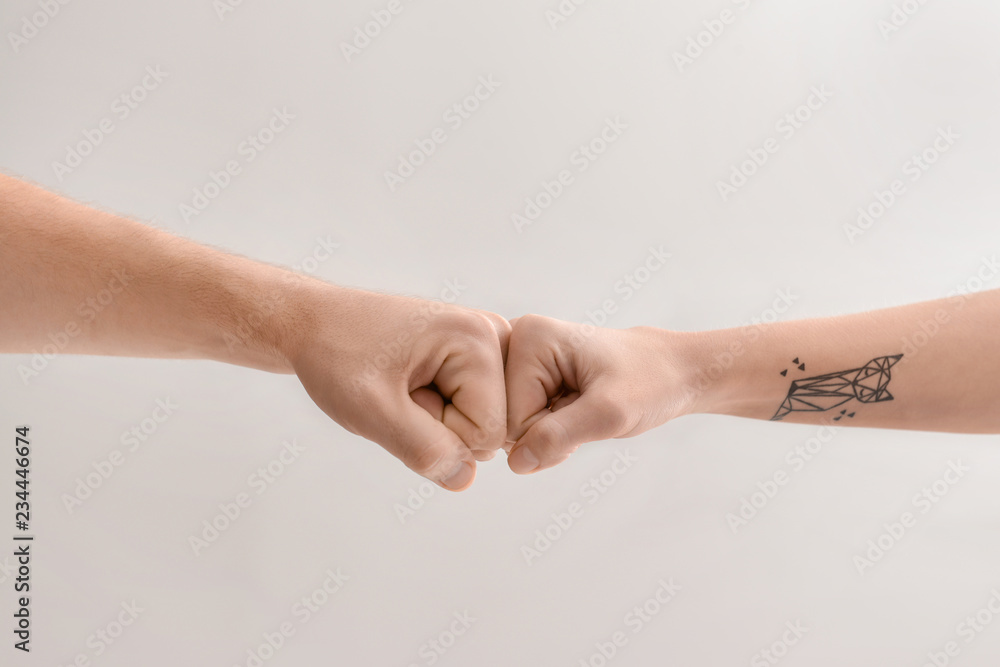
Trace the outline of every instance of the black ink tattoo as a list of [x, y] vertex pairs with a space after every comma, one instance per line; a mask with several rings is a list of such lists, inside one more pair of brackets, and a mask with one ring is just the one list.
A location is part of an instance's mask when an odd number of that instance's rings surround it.
[[[792, 364], [797, 366], [800, 371], [805, 371], [805, 364], [800, 362], [799, 358], [797, 356], [792, 362]], [[786, 377], [789, 369], [783, 369], [779, 374]]]
[[[803, 379], [793, 380], [785, 399], [771, 420], [776, 422], [792, 412], [821, 412], [831, 410], [853, 399], [863, 403], [872, 403], [894, 400], [887, 388], [891, 378], [890, 369], [902, 358], [902, 354], [875, 358], [862, 367]], [[847, 411], [843, 410], [835, 420], [839, 420]], [[851, 412], [847, 417], [853, 417], [855, 413]], [[800, 364], [797, 357], [793, 363]], [[804, 363], [798, 366], [804, 370]]]
[[834, 417], [834, 421], [838, 421], [846, 416], [846, 417], [850, 418], [854, 417], [856, 413], [854, 412], [847, 413], [846, 409], [840, 411], [840, 413], [838, 416]]

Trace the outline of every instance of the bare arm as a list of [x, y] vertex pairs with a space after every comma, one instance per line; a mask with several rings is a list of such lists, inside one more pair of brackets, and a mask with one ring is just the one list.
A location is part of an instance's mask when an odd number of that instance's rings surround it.
[[[834, 421], [841, 425], [974, 433], [1000, 433], [1000, 290], [845, 316], [786, 322], [763, 327], [712, 332], [692, 348], [692, 364], [700, 370], [691, 381], [696, 395], [691, 410], [805, 424]], [[731, 357], [728, 369], [722, 366]]]
[[645, 327], [626, 330], [607, 330], [530, 315], [516, 321], [511, 338], [507, 374], [509, 405], [509, 439], [516, 440], [509, 461], [514, 472], [528, 472], [557, 464], [584, 442], [635, 435], [684, 414], [711, 413], [777, 421], [973, 433], [1000, 433], [1000, 290], [851, 315], [697, 333], [669, 331]]
[[0, 353], [28, 353], [52, 347], [63, 353], [210, 359], [281, 373], [296, 373], [317, 405], [345, 428], [381, 444], [410, 468], [449, 489], [462, 490], [473, 481], [477, 459], [486, 460], [505, 443], [503, 361], [509, 325], [497, 315], [423, 300], [347, 289], [199, 245], [133, 221], [76, 203], [14, 178], [0, 177]]
[[82, 205], [8, 176], [0, 175], [0, 310], [5, 316], [0, 332], [0, 352], [31, 352], [51, 343], [64, 353], [212, 359], [283, 373], [293, 372], [287, 353], [300, 323], [291, 295], [309, 280], [277, 268], [230, 255], [121, 217]]

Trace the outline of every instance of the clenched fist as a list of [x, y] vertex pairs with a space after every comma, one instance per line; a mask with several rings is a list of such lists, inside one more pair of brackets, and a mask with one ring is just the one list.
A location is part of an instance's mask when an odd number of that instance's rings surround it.
[[508, 439], [515, 443], [510, 449], [508, 464], [515, 473], [525, 474], [551, 467], [563, 461], [584, 442], [637, 435], [685, 412], [689, 408], [688, 394], [678, 390], [682, 381], [671, 353], [670, 337], [676, 333], [645, 327], [623, 330], [602, 329], [535, 315], [527, 315], [513, 321], [506, 367], [506, 382], [508, 401]]
[[488, 460], [504, 445], [506, 432], [506, 404], [503, 365], [511, 325], [498, 315], [420, 299], [344, 289], [318, 282], [308, 284], [300, 311], [304, 322], [291, 363], [305, 388], [318, 406], [347, 430], [378, 443], [414, 471], [452, 491], [467, 489], [475, 477], [476, 460]]

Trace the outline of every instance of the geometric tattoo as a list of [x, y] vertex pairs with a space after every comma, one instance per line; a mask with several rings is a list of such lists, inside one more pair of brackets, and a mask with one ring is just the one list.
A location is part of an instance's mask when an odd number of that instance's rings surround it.
[[[890, 369], [902, 358], [902, 354], [876, 358], [859, 368], [807, 378], [792, 381], [787, 396], [771, 420], [776, 421], [783, 419], [788, 413], [800, 411], [822, 412], [836, 408], [853, 399], [863, 403], [872, 403], [894, 400], [887, 388], [891, 378]], [[853, 417], [853, 412], [846, 416]], [[841, 411], [842, 417], [846, 409]], [[800, 368], [804, 369], [804, 363]]]

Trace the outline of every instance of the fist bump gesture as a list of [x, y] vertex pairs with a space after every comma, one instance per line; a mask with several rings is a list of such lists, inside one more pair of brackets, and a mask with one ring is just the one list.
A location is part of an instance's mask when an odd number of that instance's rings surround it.
[[[527, 314], [509, 323], [500, 315], [436, 302], [350, 289], [207, 247], [140, 223], [69, 200], [24, 181], [0, 173], [0, 337], [0, 352], [33, 355], [16, 370], [26, 385], [59, 353], [214, 360], [279, 373], [295, 373], [318, 406], [348, 430], [378, 443], [413, 470], [447, 489], [461, 491], [473, 483], [477, 464], [505, 449], [510, 469], [521, 475], [553, 467], [587, 441], [633, 436], [681, 415], [702, 412], [795, 422], [976, 433], [1000, 433], [1000, 353], [994, 335], [1000, 320], [1000, 289], [852, 315], [755, 325], [717, 331], [686, 333], [643, 327], [614, 331]], [[928, 322], [940, 323], [918, 357], [910, 341]]]
[[[508, 448], [512, 470], [523, 473], [555, 465], [585, 440], [634, 434], [669, 416], [669, 411], [647, 413], [642, 407], [653, 402], [630, 369], [650, 370], [625, 350], [643, 334], [595, 330], [573, 344], [574, 325], [533, 316], [521, 318], [514, 328], [500, 315], [432, 301], [350, 289], [207, 247], [144, 224], [75, 202], [21, 180], [0, 174], [0, 311], [6, 315], [0, 330], [0, 352], [41, 355], [38, 349], [80, 354], [215, 360], [280, 373], [296, 373], [317, 406], [346, 429], [378, 443], [414, 471], [447, 489], [461, 491], [473, 483], [477, 464]], [[100, 302], [99, 315], [81, 315], [81, 305]], [[38, 370], [22, 364], [21, 376], [27, 383]]]
[[329, 303], [318, 325], [305, 354], [292, 363], [308, 392], [320, 407], [345, 428], [378, 443], [414, 471], [448, 489], [460, 492], [473, 482], [477, 461], [489, 460], [502, 448], [509, 452], [508, 463], [513, 472], [527, 474], [562, 463], [579, 445], [590, 441], [636, 435], [682, 413], [683, 404], [670, 400], [674, 376], [664, 362], [670, 358], [662, 350], [668, 332], [647, 328], [624, 330], [599, 329], [534, 315], [523, 316], [509, 323], [497, 314], [417, 299], [345, 290]]
[[[1000, 372], [1000, 350], [989, 337], [1000, 319], [1000, 289], [988, 292], [835, 317], [758, 324], [708, 332], [681, 332], [647, 327], [613, 330], [528, 314], [508, 322], [496, 315], [436, 304], [439, 312], [418, 329], [396, 364], [376, 375], [378, 391], [365, 394], [364, 405], [339, 409], [363, 420], [352, 427], [382, 444], [418, 472], [454, 490], [464, 489], [474, 480], [474, 459], [485, 460], [501, 447], [508, 452], [508, 466], [517, 474], [533, 473], [560, 464], [585, 442], [634, 436], [685, 414], [708, 413], [837, 427], [852, 426], [972, 433], [1000, 433], [1000, 392], [995, 391], [995, 378]], [[353, 348], [351, 354], [369, 358], [380, 335], [399, 336], [391, 324], [403, 321], [382, 305], [374, 307], [379, 324], [374, 326], [357, 316], [355, 338], [359, 345], [372, 344], [371, 349]], [[929, 318], [961, 308], [962, 312], [935, 336], [933, 352], [916, 357], [901, 342]], [[398, 303], [427, 311], [429, 302], [368, 295], [370, 303]], [[335, 384], [336, 366], [323, 375], [327, 384]], [[946, 372], [956, 365], [964, 369], [961, 379]], [[452, 469], [461, 460], [469, 465], [457, 472]]]

